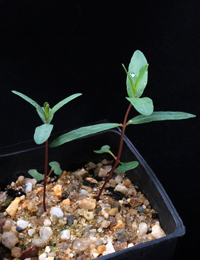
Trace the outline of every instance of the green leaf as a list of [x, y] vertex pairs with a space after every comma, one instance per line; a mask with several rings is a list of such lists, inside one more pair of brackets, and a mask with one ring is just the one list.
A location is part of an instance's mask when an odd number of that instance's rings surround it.
[[61, 175], [63, 171], [62, 170], [60, 167], [60, 164], [58, 162], [54, 161], [52, 162], [49, 163], [49, 164], [53, 170], [56, 175]]
[[113, 153], [110, 151], [110, 146], [109, 145], [106, 145], [102, 146], [100, 150], [94, 150], [94, 152], [100, 154], [104, 153], [108, 153], [112, 155], [113, 157]]
[[100, 150], [94, 150], [94, 152], [99, 154], [106, 153], [110, 153], [110, 146], [109, 145], [106, 145], [102, 146]]
[[[129, 97], [140, 97], [142, 94], [147, 84], [147, 80], [148, 76], [147, 70], [148, 66], [147, 61], [144, 55], [141, 51], [137, 50], [138, 51], [135, 51], [131, 59], [128, 69], [128, 74], [126, 82], [127, 86], [127, 92]], [[130, 82], [132, 81], [133, 83]], [[130, 79], [131, 77], [131, 81]], [[131, 90], [132, 88], [132, 92]]]
[[36, 169], [30, 169], [28, 172], [31, 176], [37, 180], [43, 180], [44, 179], [44, 175], [39, 173], [39, 171], [38, 173]]
[[132, 162], [122, 163], [121, 161], [121, 166], [117, 167], [116, 170], [118, 172], [125, 172], [129, 170], [131, 170], [137, 167], [139, 164], [137, 161], [130, 161]]
[[188, 119], [191, 118], [196, 117], [195, 115], [183, 112], [175, 112], [168, 111], [164, 112], [153, 112], [151, 115], [147, 116], [140, 115], [135, 117], [128, 121], [128, 124], [139, 124], [148, 123], [154, 121], [174, 120]]
[[119, 126], [121, 124], [113, 123], [101, 123], [103, 124], [98, 124], [90, 126], [82, 127], [78, 129], [74, 130], [60, 136], [53, 141], [50, 145], [50, 147], [55, 147], [71, 141], [82, 137], [90, 135], [96, 133], [106, 130], [114, 128]]
[[45, 118], [48, 120], [49, 118], [49, 109], [50, 107], [48, 103], [46, 101], [44, 105]]
[[45, 116], [44, 107], [43, 109], [40, 105], [39, 107], [39, 104], [27, 96], [17, 91], [11, 91], [15, 94], [19, 96], [24, 99], [24, 100], [28, 102], [36, 108], [36, 110], [43, 122], [44, 123], [46, 123]]
[[45, 142], [49, 137], [53, 128], [53, 125], [51, 124], [43, 124], [43, 125], [36, 127], [34, 135], [34, 139], [36, 143], [37, 144], [41, 144]]
[[146, 97], [140, 98], [128, 98], [127, 96], [127, 99], [134, 107], [140, 114], [147, 116], [152, 114], [154, 109], [153, 102], [150, 98]]
[[145, 65], [145, 66], [140, 69], [139, 74], [136, 80], [135, 84], [135, 88], [137, 89], [135, 97], [140, 97], [142, 95], [145, 88], [146, 87], [148, 78], [147, 79], [148, 75], [147, 74], [148, 64]]
[[127, 75], [127, 90], [128, 96], [132, 98], [133, 97], [135, 96], [136, 91], [135, 86], [131, 77], [128, 73], [125, 66], [124, 65], [123, 63], [122, 66], [124, 69]]
[[24, 100], [28, 102], [36, 108], [38, 108], [39, 104], [27, 96], [17, 91], [12, 90], [13, 93], [19, 96], [24, 99]]
[[[42, 107], [38, 107], [36, 110], [37, 112], [44, 124], [46, 124], [47, 122], [45, 115], [44, 108]], [[51, 108], [49, 108], [49, 117], [48, 122], [49, 124], [51, 122], [53, 118], [53, 113], [51, 117], [50, 116], [51, 112]]]
[[55, 105], [52, 109], [50, 113], [50, 116], [52, 116], [56, 111], [69, 102], [74, 99], [82, 95], [82, 93], [76, 93], [78, 94], [74, 94], [66, 98]]

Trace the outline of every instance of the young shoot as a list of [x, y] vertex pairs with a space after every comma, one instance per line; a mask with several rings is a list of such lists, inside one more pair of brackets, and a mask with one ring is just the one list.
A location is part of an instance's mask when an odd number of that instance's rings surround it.
[[[178, 120], [191, 118], [195, 117], [195, 115], [183, 112], [173, 112], [169, 111], [165, 112], [160, 112], [154, 111], [154, 107], [153, 102], [149, 97], [141, 97], [144, 91], [147, 84], [148, 78], [148, 64], [144, 54], [138, 50], [134, 52], [132, 57], [127, 71], [126, 67], [122, 63], [122, 67], [123, 67], [127, 76], [126, 81], [127, 91], [128, 97], [125, 98], [129, 101], [129, 105], [124, 118], [123, 124], [119, 124], [122, 128], [119, 147], [117, 157], [110, 151], [110, 147], [107, 145], [102, 146], [100, 150], [96, 150], [93, 152], [100, 153], [109, 153], [114, 157], [115, 161], [114, 165], [103, 185], [100, 190], [97, 199], [99, 199], [104, 188], [106, 184], [109, 180], [115, 170], [119, 172], [125, 172], [135, 168], [139, 165], [137, 161], [126, 162], [126, 163], [120, 161], [122, 150], [123, 144], [123, 140], [125, 132], [126, 127], [131, 124], [140, 124], [147, 123], [155, 121], [172, 120]], [[133, 118], [128, 121], [128, 116], [132, 106], [140, 115]]]
[[19, 96], [28, 102], [35, 107], [37, 112], [43, 123], [43, 124], [35, 128], [34, 137], [34, 139], [35, 143], [39, 145], [45, 143], [45, 156], [44, 175], [40, 173], [38, 173], [36, 169], [32, 169], [27, 172], [34, 178], [38, 180], [43, 180], [44, 184], [43, 199], [43, 206], [45, 213], [46, 211], [46, 205], [45, 201], [46, 189], [47, 180], [53, 170], [56, 175], [58, 175], [62, 174], [62, 171], [58, 162], [50, 162], [49, 164], [51, 168], [51, 169], [48, 175], [47, 173], [48, 169], [48, 140], [50, 136], [53, 129], [53, 124], [51, 124], [54, 115], [59, 109], [72, 100], [82, 95], [81, 93], [74, 94], [66, 98], [58, 103], [51, 109], [48, 102], [45, 102], [43, 107], [39, 106], [39, 104], [27, 96], [17, 91], [11, 91], [15, 94]]

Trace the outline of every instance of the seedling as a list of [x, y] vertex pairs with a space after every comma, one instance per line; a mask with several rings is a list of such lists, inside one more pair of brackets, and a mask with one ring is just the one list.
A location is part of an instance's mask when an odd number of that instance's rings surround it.
[[43, 180], [44, 184], [43, 197], [43, 206], [45, 213], [46, 211], [46, 205], [45, 201], [46, 189], [47, 180], [53, 170], [55, 174], [58, 175], [62, 174], [62, 171], [58, 162], [50, 162], [49, 164], [51, 168], [50, 172], [47, 175], [48, 167], [48, 140], [50, 136], [53, 129], [53, 124], [50, 124], [56, 111], [57, 111], [63, 106], [72, 100], [83, 94], [80, 93], [74, 94], [66, 98], [58, 103], [51, 109], [48, 103], [46, 102], [45, 102], [43, 107], [39, 106], [39, 104], [30, 98], [25, 95], [21, 93], [16, 91], [11, 91], [15, 94], [19, 96], [28, 102], [35, 107], [38, 114], [42, 120], [43, 124], [35, 128], [34, 137], [34, 141], [39, 145], [45, 143], [45, 160], [44, 175], [38, 172], [37, 171], [36, 169], [32, 169], [27, 172], [34, 178], [38, 180]]
[[[111, 124], [110, 123], [110, 128], [119, 126], [122, 128], [119, 147], [117, 157], [110, 151], [110, 147], [107, 145], [102, 146], [100, 150], [95, 150], [96, 153], [108, 153], [112, 155], [115, 160], [113, 167], [104, 183], [99, 192], [97, 199], [99, 199], [104, 188], [106, 184], [109, 180], [116, 169], [119, 172], [124, 172], [135, 168], [139, 165], [137, 161], [127, 162], [125, 163], [120, 161], [122, 150], [125, 130], [128, 125], [134, 124], [134, 125], [152, 122], [154, 121], [173, 120], [178, 120], [191, 118], [195, 117], [195, 115], [183, 112], [154, 112], [153, 102], [150, 98], [146, 97], [141, 97], [147, 84], [148, 76], [148, 64], [144, 54], [138, 50], [134, 52], [132, 57], [127, 71], [126, 67], [122, 64], [123, 67], [127, 76], [126, 82], [128, 97], [125, 98], [130, 102], [127, 110], [122, 124]], [[80, 128], [76, 130], [70, 132], [59, 137], [52, 142], [50, 146], [57, 146], [83, 136], [81, 133], [88, 130], [88, 134], [95, 133], [94, 129], [98, 132], [105, 130], [109, 125], [109, 124], [105, 124], [104, 130], [100, 125]], [[140, 115], [133, 118], [128, 121], [128, 116], [132, 106], [133, 106]]]

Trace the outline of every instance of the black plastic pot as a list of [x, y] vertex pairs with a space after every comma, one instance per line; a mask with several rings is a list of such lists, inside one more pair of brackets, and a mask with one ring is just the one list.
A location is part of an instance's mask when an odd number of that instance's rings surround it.
[[[124, 259], [145, 260], [167, 260], [172, 259], [176, 243], [178, 237], [183, 236], [185, 232], [185, 228], [178, 214], [160, 183], [151, 169], [129, 140], [126, 136], [125, 136], [122, 156], [121, 160], [125, 162], [127, 161], [138, 160], [140, 164], [136, 169], [127, 172], [128, 177], [135, 183], [148, 199], [154, 209], [158, 212], [158, 216], [162, 227], [167, 235], [166, 237], [165, 237], [148, 242], [104, 256], [98, 258], [100, 260], [111, 259], [120, 260]], [[116, 154], [118, 149], [120, 134], [120, 130], [110, 130], [74, 141], [56, 148], [51, 148], [49, 151], [49, 161], [53, 160], [58, 161], [64, 170], [75, 170], [90, 161], [97, 162], [106, 157], [106, 155], [95, 154], [93, 150], [97, 149], [106, 144], [111, 146], [113, 152]], [[12, 147], [6, 148], [0, 150], [0, 184], [2, 189], [9, 183], [16, 180], [19, 175], [23, 175], [28, 176], [26, 171], [32, 168], [36, 168], [39, 172], [43, 172], [44, 158], [44, 146], [37, 146], [32, 142], [26, 142], [28, 143], [19, 144]], [[0, 259], [4, 260], [1, 256]]]

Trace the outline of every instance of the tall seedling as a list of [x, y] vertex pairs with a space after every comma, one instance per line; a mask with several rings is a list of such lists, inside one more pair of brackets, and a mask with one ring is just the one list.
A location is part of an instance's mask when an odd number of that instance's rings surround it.
[[51, 168], [50, 172], [48, 174], [48, 140], [50, 136], [53, 129], [53, 124], [51, 124], [51, 122], [56, 111], [57, 111], [63, 106], [72, 100], [83, 94], [80, 93], [74, 94], [66, 98], [58, 103], [51, 109], [49, 105], [49, 103], [45, 102], [43, 107], [39, 106], [39, 104], [30, 98], [25, 95], [21, 93], [16, 91], [11, 91], [15, 94], [19, 96], [28, 102], [35, 107], [38, 114], [43, 122], [43, 124], [35, 128], [34, 137], [34, 139], [35, 143], [39, 145], [45, 143], [45, 155], [44, 174], [39, 173], [36, 169], [32, 169], [27, 172], [34, 178], [38, 180], [43, 180], [44, 184], [43, 197], [43, 206], [45, 213], [46, 211], [46, 205], [45, 200], [46, 188], [47, 180], [53, 170], [55, 172], [54, 173], [58, 175], [62, 174], [62, 171], [58, 162], [50, 162], [49, 164]]
[[[133, 169], [138, 166], [138, 161], [127, 162], [125, 163], [120, 161], [122, 150], [125, 130], [128, 125], [134, 124], [134, 125], [147, 123], [155, 121], [172, 120], [178, 120], [191, 118], [196, 116], [195, 115], [183, 112], [158, 112], [154, 111], [153, 101], [148, 97], [141, 97], [147, 84], [148, 78], [148, 64], [144, 54], [138, 50], [134, 52], [129, 65], [128, 71], [122, 63], [124, 69], [127, 76], [126, 81], [127, 91], [128, 97], [125, 98], [130, 102], [124, 118], [123, 124], [110, 124], [112, 128], [116, 126], [120, 126], [122, 128], [120, 142], [117, 157], [110, 151], [110, 147], [107, 145], [102, 146], [100, 150], [94, 151], [97, 153], [109, 153], [114, 157], [115, 161], [114, 165], [106, 180], [101, 188], [97, 198], [99, 198], [106, 184], [111, 177], [115, 169], [119, 172], [124, 172]], [[85, 127], [72, 131], [66, 134], [62, 135], [53, 141], [49, 146], [55, 147], [70, 141], [74, 139], [82, 136], [80, 131], [84, 130], [92, 133], [92, 128], [99, 130], [95, 132], [100, 132], [101, 130], [98, 124], [94, 126]], [[136, 116], [128, 121], [128, 117], [132, 106], [133, 106], [140, 115]], [[101, 129], [106, 131], [106, 126], [105, 129]]]

